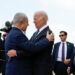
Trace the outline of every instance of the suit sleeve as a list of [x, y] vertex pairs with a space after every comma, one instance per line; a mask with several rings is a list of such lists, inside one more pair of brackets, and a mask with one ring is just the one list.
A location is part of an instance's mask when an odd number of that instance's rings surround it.
[[[18, 44], [17, 43], [18, 47], [19, 47], [28, 52], [34, 53], [39, 52], [45, 48], [46, 47], [51, 45], [52, 44], [53, 44], [52, 40], [51, 42], [47, 41], [49, 40], [45, 38], [41, 40], [34, 44], [33, 42], [26, 41], [22, 40], [26, 37], [21, 37], [21, 36], [17, 38]], [[17, 56], [24, 55], [26, 53], [23, 51], [17, 51]], [[20, 40], [19, 41], [19, 39], [20, 39]]]
[[52, 58], [52, 64], [53, 66], [52, 67], [54, 71], [55, 60], [56, 62], [55, 58], [56, 52], [56, 44], [55, 44], [53, 49]]
[[71, 67], [73, 63], [73, 59], [74, 51], [74, 44], [71, 44], [72, 50], [72, 52], [70, 60], [71, 60], [69, 64], [68, 63], [68, 67]]
[[28, 42], [30, 41], [24, 42], [20, 42], [18, 45], [19, 47], [26, 50], [27, 51], [33, 52], [37, 52], [50, 45], [50, 43], [53, 43], [52, 41], [50, 42], [49, 42], [46, 38], [34, 44], [33, 42]]

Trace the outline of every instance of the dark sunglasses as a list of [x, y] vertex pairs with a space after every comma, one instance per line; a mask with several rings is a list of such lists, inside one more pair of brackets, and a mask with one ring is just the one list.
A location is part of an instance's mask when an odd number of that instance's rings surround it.
[[64, 35], [59, 35], [59, 37], [62, 37], [66, 35]]

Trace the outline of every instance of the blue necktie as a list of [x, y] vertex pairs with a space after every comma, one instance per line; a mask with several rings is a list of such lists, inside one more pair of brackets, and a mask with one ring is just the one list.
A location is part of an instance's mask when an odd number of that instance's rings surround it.
[[38, 35], [39, 30], [37, 30], [34, 34], [31, 39], [31, 41], [35, 42], [35, 38], [36, 40]]
[[66, 60], [65, 59], [65, 51], [64, 48], [65, 50], [64, 44], [63, 42], [62, 45], [62, 61]]
[[38, 29], [35, 34], [34, 38], [36, 38], [39, 32], [39, 29]]

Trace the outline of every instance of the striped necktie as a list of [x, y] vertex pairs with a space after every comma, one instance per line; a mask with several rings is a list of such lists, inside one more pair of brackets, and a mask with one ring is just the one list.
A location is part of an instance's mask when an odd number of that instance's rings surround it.
[[66, 44], [62, 43], [62, 61], [66, 60], [65, 59], [65, 46], [64, 45]]

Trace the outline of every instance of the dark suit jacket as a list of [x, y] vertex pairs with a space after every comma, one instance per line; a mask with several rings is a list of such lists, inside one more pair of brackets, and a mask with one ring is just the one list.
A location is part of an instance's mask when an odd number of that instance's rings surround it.
[[75, 75], [75, 48], [74, 46], [73, 54], [71, 60], [71, 72]]
[[2, 40], [0, 36], [0, 74], [2, 71]]
[[[33, 75], [52, 75], [50, 74], [51, 62], [51, 54], [52, 50], [53, 42], [51, 44], [43, 49], [41, 49], [41, 51], [37, 53], [36, 52], [33, 56]], [[48, 28], [50, 27], [46, 27], [45, 29], [40, 32], [37, 36], [37, 38], [34, 38], [36, 33], [37, 32], [34, 33], [31, 39], [32, 42], [36, 43], [41, 40], [45, 38], [48, 30], [51, 34], [53, 32]]]
[[[66, 59], [71, 59], [73, 53], [74, 45], [72, 43], [68, 42], [67, 43], [67, 55]], [[61, 42], [57, 43], [54, 45], [53, 56], [53, 65], [55, 65], [55, 63], [57, 60], [58, 53], [59, 49], [60, 43]], [[70, 64], [67, 65], [70, 66]]]
[[[51, 42], [49, 42], [46, 38], [41, 41], [40, 41], [35, 44], [28, 42], [28, 41], [27, 37], [23, 34], [21, 30], [15, 27], [14, 26], [8, 35], [5, 41], [5, 52], [7, 53], [9, 50], [14, 49], [17, 51], [17, 56], [11, 58], [7, 57], [6, 71], [6, 75], [32, 75], [32, 67], [31, 62], [32, 64], [31, 59], [31, 55], [30, 54], [32, 54], [38, 52], [42, 49], [46, 47], [47, 45], [48, 47]], [[28, 53], [28, 51], [29, 52], [29, 56]]]

